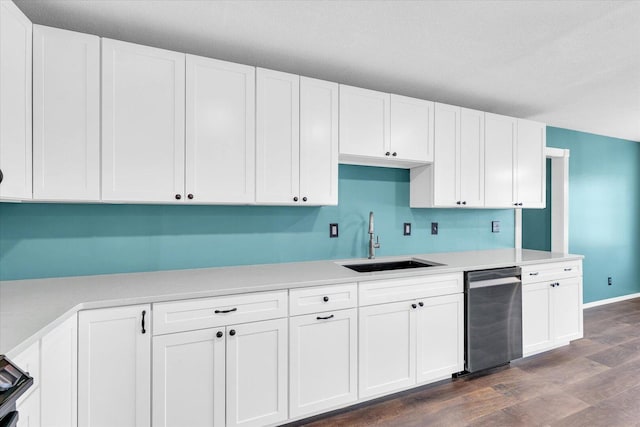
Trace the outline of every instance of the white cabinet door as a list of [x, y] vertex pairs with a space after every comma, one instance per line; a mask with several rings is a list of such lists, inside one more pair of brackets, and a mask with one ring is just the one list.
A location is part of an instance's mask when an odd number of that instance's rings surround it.
[[227, 426], [260, 426], [279, 423], [287, 419], [288, 413], [288, 335], [287, 318], [237, 325], [227, 327], [226, 390], [227, 403], [226, 408]]
[[[433, 186], [433, 191], [434, 197], [433, 202], [434, 206], [443, 207], [455, 207], [457, 202], [460, 201], [459, 194], [459, 165], [457, 153], [460, 145], [460, 107], [436, 103], [435, 108], [435, 139], [435, 152], [434, 163], [431, 167], [433, 168], [433, 182], [426, 183]], [[425, 188], [421, 191], [428, 191]]]
[[299, 202], [299, 184], [300, 178], [299, 165], [300, 161], [299, 154], [299, 117], [299, 76], [291, 74], [257, 68], [257, 110], [256, 117], [257, 121], [256, 152], [256, 202], [264, 204], [295, 204]]
[[546, 204], [546, 158], [544, 153], [546, 144], [546, 124], [518, 119], [517, 124], [516, 180], [517, 184], [517, 191], [516, 200], [523, 208], [544, 208]]
[[554, 290], [550, 282], [541, 282], [522, 286], [522, 302], [523, 354], [525, 356], [553, 347], [554, 339], [552, 326], [551, 297], [551, 292]]
[[340, 158], [344, 161], [353, 160], [353, 156], [360, 156], [378, 158], [385, 158], [390, 156], [389, 148], [390, 138], [390, 94], [344, 85], [340, 85]]
[[290, 319], [290, 412], [292, 418], [325, 410], [357, 400], [357, 309], [350, 309], [292, 317]]
[[41, 427], [40, 408], [40, 389], [35, 390], [24, 399], [19, 400], [16, 406], [16, 408], [19, 413], [19, 417], [17, 427]]
[[54, 427], [59, 426], [66, 426], [73, 427], [77, 426], [77, 382], [78, 320], [75, 314], [42, 338], [41, 343], [41, 376], [40, 383], [41, 405], [41, 425]]
[[33, 29], [33, 199], [45, 200], [100, 201], [100, 39], [96, 36], [36, 25]]
[[459, 198], [463, 207], [483, 207], [485, 194], [485, 171], [484, 167], [485, 157], [485, 131], [484, 127], [485, 117], [485, 113], [480, 111], [462, 108], [460, 110], [460, 143], [457, 152], [459, 177], [458, 181], [459, 189]]
[[494, 208], [509, 207], [514, 207], [516, 193], [515, 188], [515, 157], [516, 119], [510, 117], [493, 114], [485, 113], [485, 206]]
[[417, 370], [416, 377], [417, 383], [430, 382], [450, 377], [453, 373], [462, 371], [464, 367], [464, 294], [456, 294], [444, 296], [422, 299], [418, 301], [419, 306], [416, 311], [417, 335]]
[[225, 328], [214, 328], [153, 337], [153, 418], [153, 427], [178, 427], [182, 426], [213, 427], [225, 425]]
[[[151, 335], [148, 328], [150, 324], [150, 305], [139, 305], [82, 311], [79, 314], [78, 355], [78, 425], [85, 427], [113, 426], [126, 427], [141, 427], [150, 426], [151, 409], [150, 404], [151, 385], [150, 381]], [[143, 329], [143, 318], [147, 327]]]
[[387, 393], [396, 390], [408, 387], [416, 383], [416, 320], [413, 314], [410, 302], [397, 302], [399, 303], [383, 304], [359, 308], [359, 397], [363, 398]]
[[248, 66], [195, 56], [187, 55], [186, 60], [186, 185], [187, 201], [199, 203], [252, 203], [255, 199], [255, 68]]
[[390, 99], [390, 147], [391, 155], [401, 160], [412, 161], [419, 163], [432, 162], [434, 157], [433, 151], [434, 111], [434, 102], [391, 94]]
[[185, 81], [185, 54], [107, 39], [102, 39], [102, 201], [169, 202], [182, 199], [184, 195]]
[[32, 195], [32, 24], [12, 1], [0, 1], [0, 168], [0, 199], [31, 199]]
[[314, 205], [337, 205], [338, 199], [338, 84], [304, 77], [300, 77], [300, 192], [299, 196], [303, 203]]
[[575, 277], [556, 281], [556, 285], [552, 290], [552, 298], [551, 302], [553, 323], [554, 337], [557, 344], [565, 343], [569, 341], [583, 337], [583, 320], [582, 297], [582, 277]]

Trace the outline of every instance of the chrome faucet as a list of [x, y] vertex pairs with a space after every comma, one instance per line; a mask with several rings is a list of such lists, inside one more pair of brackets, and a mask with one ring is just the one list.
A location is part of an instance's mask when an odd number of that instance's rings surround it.
[[372, 210], [369, 215], [369, 227], [368, 231], [369, 237], [369, 252], [368, 259], [375, 259], [375, 249], [380, 247], [379, 236], [377, 236], [374, 243], [374, 214]]

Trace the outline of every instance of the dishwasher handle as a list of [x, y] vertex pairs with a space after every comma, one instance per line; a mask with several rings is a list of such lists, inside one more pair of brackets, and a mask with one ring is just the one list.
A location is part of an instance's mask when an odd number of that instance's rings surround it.
[[469, 289], [474, 289], [494, 286], [509, 285], [516, 284], [520, 284], [521, 280], [517, 277], [507, 277], [503, 278], [500, 278], [484, 280], [476, 281], [471, 281], [467, 284]]

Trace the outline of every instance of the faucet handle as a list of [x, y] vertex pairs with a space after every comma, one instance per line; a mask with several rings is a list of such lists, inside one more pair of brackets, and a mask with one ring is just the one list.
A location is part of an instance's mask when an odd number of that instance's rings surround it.
[[380, 248], [379, 237], [379, 235], [376, 236], [376, 241], [374, 245], [375, 248]]

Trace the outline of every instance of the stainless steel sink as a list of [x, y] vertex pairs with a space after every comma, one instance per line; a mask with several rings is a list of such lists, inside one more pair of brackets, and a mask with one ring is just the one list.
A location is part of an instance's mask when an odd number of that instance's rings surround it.
[[345, 267], [360, 273], [385, 271], [406, 269], [423, 268], [436, 266], [440, 266], [441, 264], [411, 259], [406, 260], [389, 261], [379, 262], [371, 262], [356, 264], [341, 264]]

